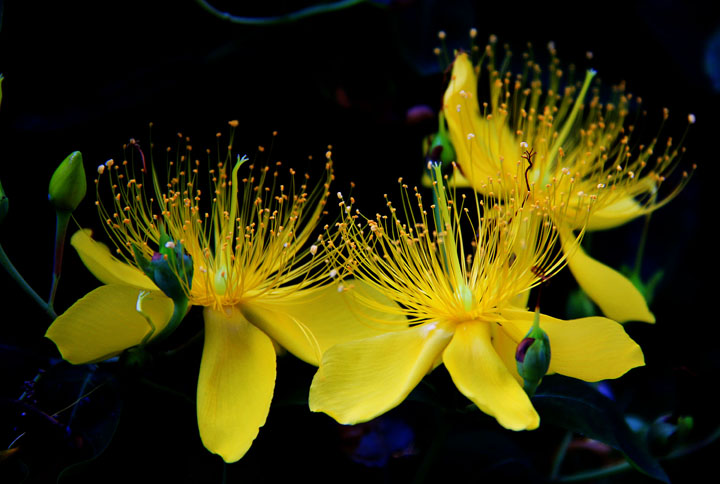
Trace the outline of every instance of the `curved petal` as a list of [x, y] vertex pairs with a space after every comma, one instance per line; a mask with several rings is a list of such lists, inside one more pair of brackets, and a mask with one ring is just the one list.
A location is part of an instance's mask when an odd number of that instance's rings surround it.
[[386, 314], [366, 306], [369, 301], [385, 307], [398, 307], [395, 303], [374, 288], [359, 280], [346, 280], [344, 285], [351, 289], [339, 292], [337, 286], [331, 285], [309, 294], [282, 300], [267, 300], [251, 301], [242, 305], [241, 309], [250, 322], [257, 326], [297, 357], [315, 366], [319, 365], [324, 351], [336, 344], [380, 335], [401, 328], [396, 324], [381, 324], [379, 320], [391, 323], [402, 323], [406, 319], [398, 314]]
[[[139, 344], [151, 328], [145, 318], [137, 312], [136, 307], [140, 289], [125, 285], [106, 285], [93, 290], [74, 304], [51, 324], [45, 335], [56, 344], [63, 358], [73, 364], [80, 364], [107, 359], [118, 354], [128, 348]], [[154, 336], [160, 335], [161, 330], [168, 324], [173, 312], [173, 302], [158, 290], [152, 293], [143, 300], [142, 310], [150, 317], [156, 327]]]
[[644, 297], [631, 281], [617, 271], [588, 256], [579, 245], [568, 250], [567, 235], [562, 235], [563, 244], [570, 270], [580, 286], [586, 293], [600, 308], [606, 316], [619, 322], [636, 321], [655, 323], [655, 317], [650, 311]]
[[[443, 97], [443, 110], [448, 126], [451, 141], [456, 153], [457, 161], [461, 168], [463, 177], [477, 189], [490, 177], [495, 177], [500, 166], [500, 160], [506, 153], [500, 152], [513, 137], [508, 127], [481, 118], [477, 98], [477, 78], [472, 63], [466, 54], [459, 54], [454, 61], [451, 80]], [[513, 146], [512, 142], [507, 146]]]
[[589, 219], [586, 229], [590, 231], [595, 230], [604, 230], [620, 226], [644, 214], [646, 211], [632, 196], [625, 196], [602, 208], [593, 211]]
[[490, 324], [473, 320], [458, 326], [452, 339], [443, 353], [443, 361], [458, 389], [488, 415], [495, 417], [500, 425], [511, 430], [536, 429], [539, 425], [539, 417], [525, 392], [508, 370], [492, 346]]
[[219, 455], [227, 462], [235, 462], [245, 455], [267, 418], [273, 394], [276, 374], [276, 354], [270, 338], [247, 321], [237, 307], [227, 307], [219, 311], [207, 306], [204, 311], [205, 329], [205, 338], [198, 384], [197, 403], [198, 426], [202, 441], [208, 450]]
[[452, 336], [452, 332], [435, 324], [431, 323], [366, 339], [335, 345], [325, 352], [319, 369], [314, 378], [310, 389], [309, 402], [311, 411], [326, 413], [342, 424], [352, 424], [367, 421], [380, 415], [400, 404], [420, 381], [432, 368], [435, 361]]
[[[561, 320], [540, 314], [540, 325], [548, 335], [552, 354], [549, 371], [592, 382], [607, 379], [618, 378], [631, 369], [644, 365], [644, 357], [641, 349], [625, 332], [619, 323], [603, 317], [591, 317], [572, 320]], [[505, 310], [500, 313], [507, 321], [502, 322], [502, 328], [514, 341], [519, 342], [529, 330], [535, 313], [526, 311]]]
[[92, 231], [88, 229], [81, 229], [71, 236], [71, 244], [77, 251], [83, 263], [96, 278], [105, 284], [123, 284], [153, 291], [159, 291], [158, 287], [139, 269], [123, 262], [113, 256], [106, 245], [96, 241], [91, 237]]
[[516, 353], [518, 342], [511, 338], [497, 323], [492, 334], [492, 343], [496, 352], [507, 369], [516, 381], [522, 386], [524, 382], [517, 369]]

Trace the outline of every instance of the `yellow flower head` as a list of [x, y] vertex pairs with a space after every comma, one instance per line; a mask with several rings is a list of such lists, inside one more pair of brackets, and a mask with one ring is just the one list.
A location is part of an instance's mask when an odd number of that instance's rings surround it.
[[[446, 192], [439, 165], [429, 164], [435, 175], [433, 204], [426, 205], [416, 187], [411, 191], [402, 181], [402, 218], [385, 194], [389, 214], [376, 214], [374, 218], [367, 218], [342, 199], [344, 218], [338, 225], [346, 252], [335, 252], [346, 273], [376, 287], [401, 306], [394, 309], [408, 317], [411, 324], [440, 320], [458, 322], [476, 319], [494, 321], [501, 310], [511, 304], [516, 295], [525, 293], [560, 270], [564, 264], [562, 253], [555, 248], [558, 237], [557, 223], [573, 218], [572, 222], [580, 226], [587, 220], [595, 195], [567, 195], [564, 201], [555, 206], [549, 195], [552, 190], [531, 200], [525, 193], [519, 182], [513, 181], [511, 186], [506, 186], [503, 180], [489, 180], [486, 195], [452, 197]], [[570, 206], [576, 208], [582, 206], [584, 210], [567, 211]]]
[[[93, 240], [86, 229], [75, 233], [71, 242], [90, 271], [106, 285], [92, 291], [55, 320], [45, 335], [56, 343], [64, 359], [76, 364], [107, 359], [131, 347], [148, 343], [178, 322], [188, 304], [204, 306], [204, 345], [198, 385], [197, 404], [199, 433], [206, 447], [230, 463], [241, 458], [249, 448], [268, 414], [276, 376], [276, 344], [307, 362], [318, 365], [322, 352], [333, 344], [378, 333], [351, 308], [355, 302], [336, 290], [325, 266], [328, 259], [321, 240], [310, 243], [324, 209], [332, 176], [332, 161], [328, 151], [323, 182], [312, 188], [307, 177], [290, 169], [285, 174], [281, 164], [259, 167], [231, 154], [232, 141], [225, 155], [210, 163], [211, 152], [203, 153], [211, 167], [194, 155], [188, 139], [180, 138], [183, 145], [179, 153], [167, 152], [167, 176], [154, 171], [148, 176], [145, 156], [134, 141], [129, 148], [139, 152], [142, 161], [107, 162], [98, 167], [98, 210], [122, 260], [111, 255], [107, 247]], [[176, 272], [158, 275], [149, 269], [169, 255], [192, 261], [192, 272], [180, 264], [165, 264]], [[372, 300], [382, 296], [358, 282], [359, 293]], [[113, 195], [111, 208], [101, 202], [106, 191]], [[172, 278], [172, 291], [167, 291], [164, 277]]]
[[[342, 200], [344, 219], [339, 225], [342, 249], [334, 253], [345, 271], [397, 303], [395, 307], [362, 297], [357, 298], [376, 314], [405, 315], [410, 326], [396, 326], [396, 331], [365, 339], [338, 344], [326, 351], [310, 390], [310, 409], [325, 412], [342, 423], [356, 423], [374, 418], [402, 402], [423, 376], [440, 363], [444, 363], [457, 387], [484, 412], [495, 417], [502, 426], [516, 430], [536, 428], [540, 420], [524, 391], [516, 367], [515, 350], [532, 324], [535, 315], [516, 304], [516, 297], [556, 273], [563, 266], [563, 254], [554, 247], [558, 236], [557, 222], [566, 221], [583, 226], [577, 207], [584, 207], [585, 220], [593, 198], [585, 195], [556, 204], [551, 196], [529, 198], [519, 182], [491, 181], [483, 198], [449, 197], [444, 188], [439, 166], [430, 166], [434, 174], [434, 203], [427, 206], [416, 189], [412, 195], [403, 186], [402, 217], [388, 200], [389, 214], [367, 218]], [[616, 322], [603, 318], [563, 321], [540, 315], [540, 324], [549, 336], [552, 354], [549, 370], [591, 381], [619, 376], [643, 362], [642, 352]], [[571, 201], [577, 209], [568, 210]], [[354, 290], [351, 282], [345, 290]]]
[[[603, 104], [598, 88], [590, 88], [596, 71], [588, 71], [582, 84], [564, 80], [566, 74], [559, 67], [551, 46], [552, 58], [548, 72], [549, 82], [543, 87], [540, 67], [526, 53], [523, 73], [515, 77], [511, 72], [496, 69], [493, 45], [488, 45], [481, 61], [474, 65], [468, 54], [459, 53], [453, 65], [452, 77], [444, 96], [443, 109], [459, 164], [464, 175], [477, 190], [490, 177], [525, 179], [529, 186], [574, 182], [575, 190], [589, 192], [600, 188], [595, 209], [587, 228], [591, 230], [615, 227], [665, 204], [675, 196], [688, 180], [688, 172], [683, 173], [682, 180], [668, 195], [658, 198], [658, 190], [676, 167], [684, 148], [669, 137], [663, 142], [656, 138], [646, 145], [637, 145], [632, 137], [635, 126], [627, 121], [631, 111], [632, 96], [624, 92], [624, 85], [614, 86], [609, 99]], [[488, 95], [478, 96], [478, 79], [487, 70]], [[668, 116], [668, 110], [663, 111], [663, 122]], [[694, 124], [695, 116], [689, 115], [689, 122]]]
[[[114, 205], [110, 209], [98, 200], [96, 204], [110, 236], [114, 239], [118, 254], [131, 264], [136, 264], [133, 247], [138, 248], [150, 258], [157, 252], [162, 225], [173, 240], [179, 242], [192, 259], [194, 267], [192, 281], [178, 274], [191, 304], [218, 308], [261, 297], [285, 298], [300, 287], [307, 289], [327, 279], [326, 275], [316, 269], [323, 264], [323, 257], [314, 257], [318, 245], [307, 245], [323, 213], [332, 176], [332, 162], [328, 151], [323, 183], [308, 188], [309, 174], [299, 175], [291, 167], [287, 170], [290, 177], [283, 182], [282, 164], [258, 167], [253, 164], [246, 165], [247, 157], [232, 159], [230, 151], [208, 169], [205, 162], [193, 156], [189, 139], [185, 139], [185, 151], [174, 156], [169, 150], [165, 179], [154, 170], [151, 181], [155, 196], [148, 198], [144, 184], [144, 174], [135, 163], [108, 161], [97, 169], [101, 176], [95, 181], [100, 201], [102, 185], [109, 183]], [[211, 180], [204, 180], [207, 172]]]
[[[480, 61], [474, 64], [467, 53], [459, 53], [454, 62], [450, 82], [444, 96], [443, 111], [462, 173], [474, 190], [485, 191], [488, 179], [521, 180], [531, 194], [537, 189], [553, 184], [555, 196], [564, 197], [570, 191], [597, 194], [597, 199], [586, 229], [595, 230], [616, 227], [660, 207], [671, 200], [689, 180], [689, 173], [683, 172], [679, 183], [665, 195], [661, 195], [661, 188], [676, 168], [684, 149], [670, 138], [663, 141], [658, 137], [646, 145], [638, 144], [633, 137], [636, 126], [628, 121], [633, 97], [625, 92], [623, 85], [613, 87], [610, 98], [603, 103], [598, 89], [591, 86], [595, 71], [587, 71], [583, 82], [564, 81], [568, 74], [560, 70], [552, 44], [550, 48], [552, 59], [547, 74], [549, 80], [544, 86], [540, 67], [525, 53], [523, 73], [515, 76], [504, 67], [496, 69], [494, 46], [490, 43]], [[568, 255], [568, 265], [580, 285], [608, 317], [623, 322], [631, 320], [655, 322], [643, 296], [628, 279], [613, 269], [591, 258], [579, 249]], [[573, 222], [558, 223], [563, 239], [571, 239], [572, 231], [581, 228]], [[485, 75], [488, 88], [482, 96], [477, 93], [480, 75]], [[669, 114], [666, 109], [663, 114], [663, 125]], [[695, 122], [695, 116], [689, 115], [689, 125]]]

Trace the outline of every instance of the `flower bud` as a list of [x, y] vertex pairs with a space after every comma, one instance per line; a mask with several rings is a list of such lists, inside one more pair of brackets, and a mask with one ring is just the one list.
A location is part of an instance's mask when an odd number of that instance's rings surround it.
[[431, 143], [427, 153], [427, 161], [442, 162], [444, 166], [450, 167], [452, 162], [456, 159], [454, 149], [449, 137], [449, 133], [446, 127], [443, 113], [441, 112], [439, 116], [439, 127], [438, 132], [433, 135]]
[[48, 192], [48, 197], [51, 203], [55, 206], [56, 210], [71, 212], [75, 210], [85, 196], [87, 187], [85, 173], [83, 165], [82, 155], [79, 151], [75, 151], [66, 157], [54, 172], [50, 181]]
[[193, 265], [191, 257], [184, 253], [181, 243], [174, 241], [161, 226], [161, 236], [159, 242], [159, 251], [154, 254], [151, 260], [147, 260], [142, 252], [138, 248], [133, 247], [136, 261], [140, 267], [151, 280], [170, 298], [174, 301], [187, 300], [187, 293], [192, 287]]
[[528, 395], [532, 396], [549, 368], [551, 357], [550, 343], [547, 334], [539, 325], [539, 310], [536, 310], [533, 325], [522, 341], [518, 344], [515, 357], [518, 372], [524, 381], [524, 388]]

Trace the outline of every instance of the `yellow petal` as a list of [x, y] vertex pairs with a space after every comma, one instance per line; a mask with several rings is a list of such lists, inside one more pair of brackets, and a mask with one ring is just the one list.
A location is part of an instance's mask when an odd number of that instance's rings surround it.
[[563, 239], [564, 250], [567, 256], [568, 266], [579, 285], [585, 292], [598, 306], [606, 316], [618, 322], [639, 321], [650, 323], [655, 323], [655, 318], [648, 308], [646, 300], [637, 288], [624, 276], [617, 271], [588, 256], [580, 246], [569, 250], [567, 245], [568, 236], [564, 234]]
[[[80, 364], [107, 359], [118, 354], [125, 349], [139, 344], [151, 329], [146, 319], [136, 311], [137, 300], [140, 292], [139, 288], [123, 285], [106, 285], [95, 289], [79, 300], [53, 322], [45, 335], [55, 343], [64, 359], [74, 364]], [[153, 336], [157, 336], [170, 320], [173, 310], [173, 302], [160, 291], [152, 293], [143, 300], [142, 310], [151, 318], [156, 328]]]
[[[551, 351], [550, 371], [587, 381], [596, 381], [617, 378], [633, 368], [644, 365], [644, 357], [641, 349], [625, 332], [619, 323], [603, 317], [591, 317], [572, 320], [562, 320], [540, 315], [540, 326], [548, 334]], [[532, 324], [534, 313], [526, 311], [503, 310], [501, 315], [508, 320], [502, 323], [502, 328], [516, 343], [523, 339]]]
[[480, 115], [477, 97], [477, 77], [471, 62], [466, 54], [460, 54], [454, 61], [451, 80], [444, 95], [444, 106], [443, 110], [448, 126], [451, 141], [455, 150], [457, 159], [465, 179], [476, 188], [487, 181], [488, 177], [495, 177], [500, 167], [501, 156], [510, 162], [515, 163], [515, 150], [519, 159], [519, 143], [513, 143], [514, 137], [505, 124], [499, 125], [492, 121], [483, 120]]
[[83, 263], [94, 276], [105, 284], [123, 284], [153, 291], [159, 291], [158, 287], [139, 269], [123, 262], [113, 256], [107, 246], [91, 238], [92, 231], [88, 229], [80, 229], [71, 238], [71, 244], [77, 251]]
[[369, 308], [358, 299], [358, 293], [366, 302], [371, 301], [386, 307], [398, 307], [390, 299], [364, 282], [356, 280], [345, 280], [344, 286], [352, 289], [339, 292], [337, 286], [333, 285], [308, 294], [283, 300], [267, 300], [251, 301], [242, 305], [243, 314], [253, 323], [293, 354], [305, 361], [316, 366], [320, 364], [322, 353], [335, 344], [379, 335], [400, 328], [397, 324], [385, 325], [377, 322], [379, 318], [400, 323], [406, 319], [400, 315], [391, 315]]
[[235, 462], [245, 455], [267, 418], [273, 393], [276, 374], [276, 355], [270, 338], [257, 328], [250, 324], [236, 307], [227, 307], [219, 311], [208, 307], [204, 309], [205, 329], [205, 338], [198, 384], [197, 409], [199, 432], [205, 447], [210, 451], [221, 456], [227, 462]]
[[342, 424], [354, 424], [372, 419], [399, 405], [419, 382], [432, 368], [435, 361], [452, 336], [451, 332], [434, 323], [430, 323], [366, 339], [335, 345], [325, 352], [321, 365], [313, 380], [310, 390], [309, 403], [311, 411], [326, 413]]
[[616, 227], [624, 224], [642, 215], [647, 211], [631, 196], [626, 196], [600, 209], [593, 211], [588, 222], [587, 230], [603, 230]]
[[495, 329], [492, 334], [492, 343], [496, 352], [507, 369], [510, 373], [520, 385], [523, 385], [523, 379], [519, 374], [517, 368], [517, 363], [515, 358], [518, 342], [510, 337], [506, 332], [501, 329], [499, 325], [495, 325]]
[[506, 428], [513, 430], [536, 429], [539, 425], [539, 417], [525, 392], [508, 370], [493, 347], [490, 336], [490, 324], [483, 322], [474, 321], [457, 325], [454, 336], [443, 353], [443, 361], [457, 388], [484, 412], [496, 418], [499, 424]]

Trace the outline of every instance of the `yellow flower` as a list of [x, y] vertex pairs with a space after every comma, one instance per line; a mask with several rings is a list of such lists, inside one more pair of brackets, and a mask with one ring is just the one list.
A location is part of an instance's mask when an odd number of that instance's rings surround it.
[[[426, 209], [416, 188], [412, 197], [404, 186], [402, 207], [408, 220], [401, 221], [394, 206], [388, 201], [389, 214], [368, 219], [348, 206], [339, 229], [345, 251], [336, 251], [337, 262], [358, 281], [363, 281], [398, 304], [391, 306], [358, 295], [358, 299], [373, 313], [405, 316], [409, 325], [379, 336], [337, 344], [325, 352], [310, 389], [310, 409], [327, 413], [341, 423], [351, 424], [369, 420], [399, 405], [427, 373], [443, 362], [458, 389], [484, 412], [496, 418], [501, 425], [512, 430], [533, 429], [539, 425], [539, 417], [522, 387], [515, 360], [516, 348], [531, 327], [535, 314], [515, 305], [514, 299], [563, 268], [562, 253], [553, 248], [559, 236], [555, 221], [582, 222], [579, 209], [572, 215], [566, 202], [562, 207], [538, 196], [533, 202], [520, 195], [519, 185], [503, 186], [497, 179], [490, 190], [501, 194], [498, 201], [490, 197], [454, 200], [446, 196], [438, 166], [433, 166], [435, 203]], [[549, 371], [591, 381], [619, 377], [632, 368], [645, 364], [641, 350], [617, 322], [601, 317], [564, 321], [540, 314], [540, 326], [548, 333], [552, 354]], [[572, 201], [586, 210], [591, 197]], [[416, 198], [418, 209], [413, 211], [411, 198]], [[352, 292], [353, 282], [344, 285]], [[432, 217], [435, 231], [427, 222]]]
[[[163, 226], [172, 240], [171, 244], [181, 243], [193, 262], [192, 280], [180, 273], [177, 277], [191, 305], [204, 306], [205, 338], [198, 385], [197, 410], [200, 435], [206, 447], [230, 463], [244, 456], [267, 418], [274, 388], [276, 367], [275, 342], [308, 363], [318, 365], [323, 350], [337, 342], [379, 333], [358, 316], [353, 299], [329, 283], [323, 239], [307, 246], [323, 214], [332, 175], [332, 163], [328, 152], [324, 182], [308, 188], [308, 175], [300, 176], [291, 169], [287, 175], [279, 162], [272, 168], [250, 166], [248, 174], [240, 175], [245, 159], [239, 159], [233, 166], [230, 152], [209, 170], [211, 181], [204, 179], [200, 161], [194, 157], [189, 145], [175, 158], [168, 149], [168, 176], [164, 181], [155, 170], [150, 180], [155, 192], [150, 199], [145, 193], [146, 175], [135, 163], [109, 161], [99, 167], [96, 186], [108, 184], [113, 196], [113, 207], [109, 209], [97, 199], [96, 205], [123, 262], [113, 256], [106, 246], [94, 241], [86, 230], [77, 232], [71, 239], [84, 264], [104, 285], [79, 300], [52, 324], [46, 335], [56, 343], [64, 359], [75, 364], [104, 360], [159, 334], [167, 325], [173, 311], [173, 303], [138, 266], [133, 253], [137, 249], [149, 257], [155, 255]], [[371, 299], [382, 297], [365, 285], [359, 292]]]
[[[658, 200], [658, 188], [676, 166], [681, 152], [669, 138], [664, 146], [655, 139], [647, 146], [635, 146], [629, 141], [635, 127], [626, 123], [631, 98], [620, 86], [613, 89], [612, 98], [603, 106], [597, 93], [591, 94], [588, 104], [583, 104], [595, 73], [589, 70], [583, 83], [561, 87], [561, 72], [553, 55], [549, 85], [543, 90], [539, 66], [530, 60], [526, 60], [524, 75], [515, 77], [495, 69], [493, 48], [488, 46], [484, 58], [488, 59], [489, 98], [478, 98], [478, 77], [483, 65], [474, 66], [467, 54], [461, 53], [455, 58], [451, 80], [444, 96], [444, 114], [463, 175], [476, 190], [483, 190], [489, 177], [524, 181], [529, 191], [553, 182], [558, 188], [557, 193], [561, 197], [571, 182], [577, 191], [597, 192], [598, 197], [586, 230], [600, 230], [615, 227], [658, 208], [671, 200], [688, 180], [687, 172], [683, 174], [683, 181], [667, 196]], [[568, 265], [580, 285], [608, 317], [621, 322], [632, 320], [651, 322], [655, 320], [642, 295], [627, 278], [578, 249], [568, 256]], [[561, 231], [564, 240], [572, 239], [572, 231], [580, 227], [565, 223]], [[691, 114], [688, 121], [695, 122]]]

